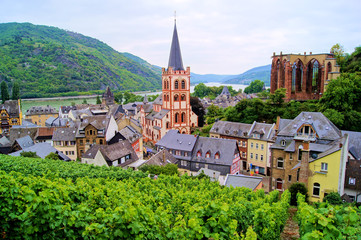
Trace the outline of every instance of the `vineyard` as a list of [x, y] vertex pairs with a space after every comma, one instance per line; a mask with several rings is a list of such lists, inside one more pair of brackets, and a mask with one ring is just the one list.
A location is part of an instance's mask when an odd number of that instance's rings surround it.
[[298, 216], [300, 231], [300, 235], [302, 239], [352, 239], [361, 239], [361, 209], [353, 206], [342, 205], [333, 205], [326, 203], [320, 203], [315, 206], [311, 206], [305, 203], [305, 197], [302, 195], [298, 195]]
[[[1, 156], [0, 161], [0, 237], [12, 239], [175, 239], [278, 239], [286, 221], [290, 197], [288, 190], [279, 198], [279, 193], [275, 191], [267, 195], [262, 191], [253, 192], [244, 188], [228, 188], [206, 179], [200, 180], [184, 176], [161, 176], [156, 180], [145, 177], [141, 173], [109, 168], [101, 168], [73, 163], [47, 160], [5, 157]], [[92, 177], [83, 177], [88, 174]]]

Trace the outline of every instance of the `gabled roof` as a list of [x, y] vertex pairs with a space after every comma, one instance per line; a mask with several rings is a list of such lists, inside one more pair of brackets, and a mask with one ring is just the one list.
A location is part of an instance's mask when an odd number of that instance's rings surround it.
[[19, 128], [13, 129], [13, 127], [10, 131], [10, 134], [9, 139], [12, 144], [16, 139], [18, 139], [27, 136], [27, 135], [30, 136], [31, 139], [35, 139], [35, 138], [37, 131], [38, 128], [37, 127], [35, 128]]
[[9, 115], [9, 117], [14, 118], [19, 117], [20, 111], [19, 105], [18, 104], [18, 100], [8, 100], [3, 103], [5, 104], [0, 104], [0, 109], [6, 109], [6, 110]]
[[63, 114], [67, 114], [72, 110], [77, 110], [77, 106], [62, 106], [61, 105], [60, 110]]
[[229, 91], [227, 86], [224, 86], [222, 91], [220, 95], [226, 95], [230, 96], [231, 95]]
[[316, 132], [320, 139], [335, 140], [341, 138], [341, 131], [328, 119], [320, 112], [302, 112], [293, 120], [286, 125], [277, 135], [280, 136], [295, 136], [299, 128], [304, 124], [312, 125], [312, 126]]
[[23, 137], [15, 140], [15, 142], [17, 142], [21, 148], [22, 149], [24, 149], [34, 145], [34, 143], [30, 136], [28, 135], [27, 135]]
[[181, 134], [176, 130], [169, 130], [163, 137], [163, 138], [156, 143], [156, 146], [163, 147], [167, 149], [174, 149], [188, 152], [192, 151], [196, 142], [197, 138], [198, 137], [192, 136], [194, 135]]
[[142, 134], [137, 131], [137, 130], [132, 127], [128, 125], [119, 131], [119, 133], [127, 139], [132, 143], [136, 141], [137, 140], [142, 137]]
[[117, 160], [125, 156], [130, 154], [131, 156], [130, 160], [129, 160], [122, 164], [120, 164], [120, 166], [124, 166], [129, 164], [138, 160], [138, 158], [129, 141], [128, 140], [124, 140], [117, 143], [110, 145], [98, 145], [96, 144], [90, 147], [90, 149], [83, 154], [82, 158], [94, 159], [98, 151], [100, 151], [105, 160], [107, 161], [109, 166], [111, 166], [113, 161]]
[[37, 135], [36, 133], [36, 138], [37, 140], [42, 139], [51, 139], [53, 135], [55, 128], [41, 127], [43, 128], [38, 128]]
[[[77, 132], [76, 137], [84, 137], [85, 135], [85, 133], [81, 133], [88, 125], [92, 125], [94, 127], [98, 130], [104, 130], [102, 134], [104, 137], [107, 130], [110, 119], [111, 116], [101, 115], [97, 115], [99, 116], [84, 116], [81, 123], [80, 124]], [[98, 131], [98, 136], [100, 135]]]
[[[237, 142], [236, 140], [216, 138], [203, 137], [199, 137], [194, 147], [194, 153], [193, 151], [192, 161], [199, 162], [204, 162], [212, 164], [228, 165], [231, 166], [235, 157], [235, 153], [238, 152]], [[210, 157], [206, 159], [206, 153], [210, 151]], [[202, 157], [196, 157], [199, 150]], [[214, 158], [217, 152], [219, 155], [219, 159]]]
[[54, 131], [52, 139], [54, 141], [75, 141], [76, 132], [76, 128], [58, 128]]
[[171, 47], [170, 51], [170, 55], [169, 59], [168, 68], [172, 66], [173, 70], [184, 70], [181, 53], [178, 37], [176, 25], [176, 23], [175, 22]]
[[9, 140], [6, 136], [2, 136], [0, 139], [0, 147], [7, 147], [11, 146], [11, 142]]
[[169, 164], [177, 164], [178, 160], [170, 153], [166, 150], [164, 149], [151, 157], [151, 158], [142, 164], [147, 165], [152, 165], [163, 166]]
[[154, 118], [159, 119], [163, 119], [170, 110], [164, 109], [163, 109], [155, 115], [154, 114]]
[[23, 152], [35, 152], [37, 156], [44, 159], [44, 158], [52, 152], [58, 154], [58, 156], [62, 159], [60, 160], [70, 161], [70, 158], [65, 155], [53, 147], [48, 143], [38, 143], [31, 146], [16, 152], [10, 154], [8, 155], [15, 156], [20, 156], [20, 153]]
[[253, 124], [240, 123], [236, 122], [222, 121], [218, 121], [214, 123], [210, 131], [210, 133], [212, 133], [230, 136], [241, 137], [246, 138], [249, 131], [252, 125]]
[[162, 98], [162, 94], [158, 94], [160, 95], [153, 101], [153, 104], [160, 105], [164, 104], [163, 103]]
[[262, 182], [262, 178], [260, 177], [249, 176], [243, 175], [235, 175], [227, 174], [226, 180], [225, 181], [225, 185], [229, 187], [231, 186], [236, 187], [245, 187], [250, 189], [253, 190]]
[[251, 129], [249, 133], [248, 134], [250, 138], [252, 134], [257, 133], [255, 134], [260, 134], [260, 140], [268, 141], [272, 139], [274, 135], [275, 131], [274, 130], [274, 125], [276, 124], [271, 124], [254, 122]]
[[349, 142], [348, 145], [349, 149], [348, 150], [357, 160], [361, 160], [361, 132], [347, 131], [342, 130], [342, 135], [348, 134], [349, 138]]

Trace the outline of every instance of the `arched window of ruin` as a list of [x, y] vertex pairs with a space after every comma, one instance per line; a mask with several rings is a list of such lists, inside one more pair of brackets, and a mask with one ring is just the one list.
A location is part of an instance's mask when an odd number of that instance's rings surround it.
[[295, 61], [292, 66], [292, 75], [291, 90], [293, 92], [295, 92], [296, 88], [296, 79], [297, 65]]
[[182, 89], [185, 89], [185, 81], [183, 79], [181, 85]]
[[179, 83], [177, 79], [175, 82], [175, 89], [178, 89], [179, 87]]
[[180, 95], [176, 94], [174, 96], [174, 101], [179, 101], [179, 96]]
[[185, 94], [182, 94], [181, 97], [181, 101], [185, 101], [186, 99], [186, 98]]
[[319, 68], [319, 63], [316, 59], [313, 64], [312, 82], [312, 91], [315, 92], [318, 90], [319, 80], [320, 76], [318, 75], [320, 75]]

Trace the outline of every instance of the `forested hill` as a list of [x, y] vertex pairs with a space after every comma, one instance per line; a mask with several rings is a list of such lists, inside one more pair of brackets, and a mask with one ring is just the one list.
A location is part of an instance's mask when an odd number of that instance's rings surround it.
[[153, 90], [161, 88], [161, 79], [160, 72], [149, 64], [137, 60], [135, 56], [125, 53], [119, 53], [104, 43], [96, 39], [72, 32], [53, 27], [35, 25], [28, 23], [2, 23], [0, 27], [0, 81], [5, 80], [11, 86], [15, 80], [20, 82], [22, 97], [37, 97], [48, 96], [56, 93], [69, 94], [76, 91], [104, 90], [108, 84], [112, 89], [127, 90]]

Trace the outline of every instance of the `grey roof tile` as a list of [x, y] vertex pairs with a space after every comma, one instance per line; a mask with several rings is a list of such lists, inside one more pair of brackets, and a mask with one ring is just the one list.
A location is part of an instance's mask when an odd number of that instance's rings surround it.
[[262, 178], [260, 177], [249, 176], [241, 175], [234, 175], [228, 174], [225, 181], [225, 185], [229, 187], [231, 186], [236, 187], [245, 187], [250, 189], [253, 190], [262, 182]]
[[8, 155], [15, 156], [20, 156], [20, 153], [23, 152], [35, 152], [37, 156], [44, 159], [45, 157], [51, 153], [51, 152], [56, 153], [63, 159], [61, 160], [70, 161], [70, 158], [63, 154], [59, 151], [53, 147], [48, 143], [38, 143], [31, 146], [16, 152], [10, 154]]
[[75, 128], [58, 128], [54, 131], [52, 139], [54, 141], [75, 141], [75, 138], [77, 129]]
[[164, 147], [168, 149], [174, 149], [188, 152], [192, 151], [196, 142], [197, 139], [198, 138], [192, 135], [181, 134], [176, 130], [169, 130], [162, 139], [157, 142], [155, 146]]
[[184, 70], [181, 53], [178, 37], [176, 25], [175, 23], [174, 28], [172, 42], [171, 47], [169, 60], [168, 67], [172, 67], [174, 71], [175, 70]]

